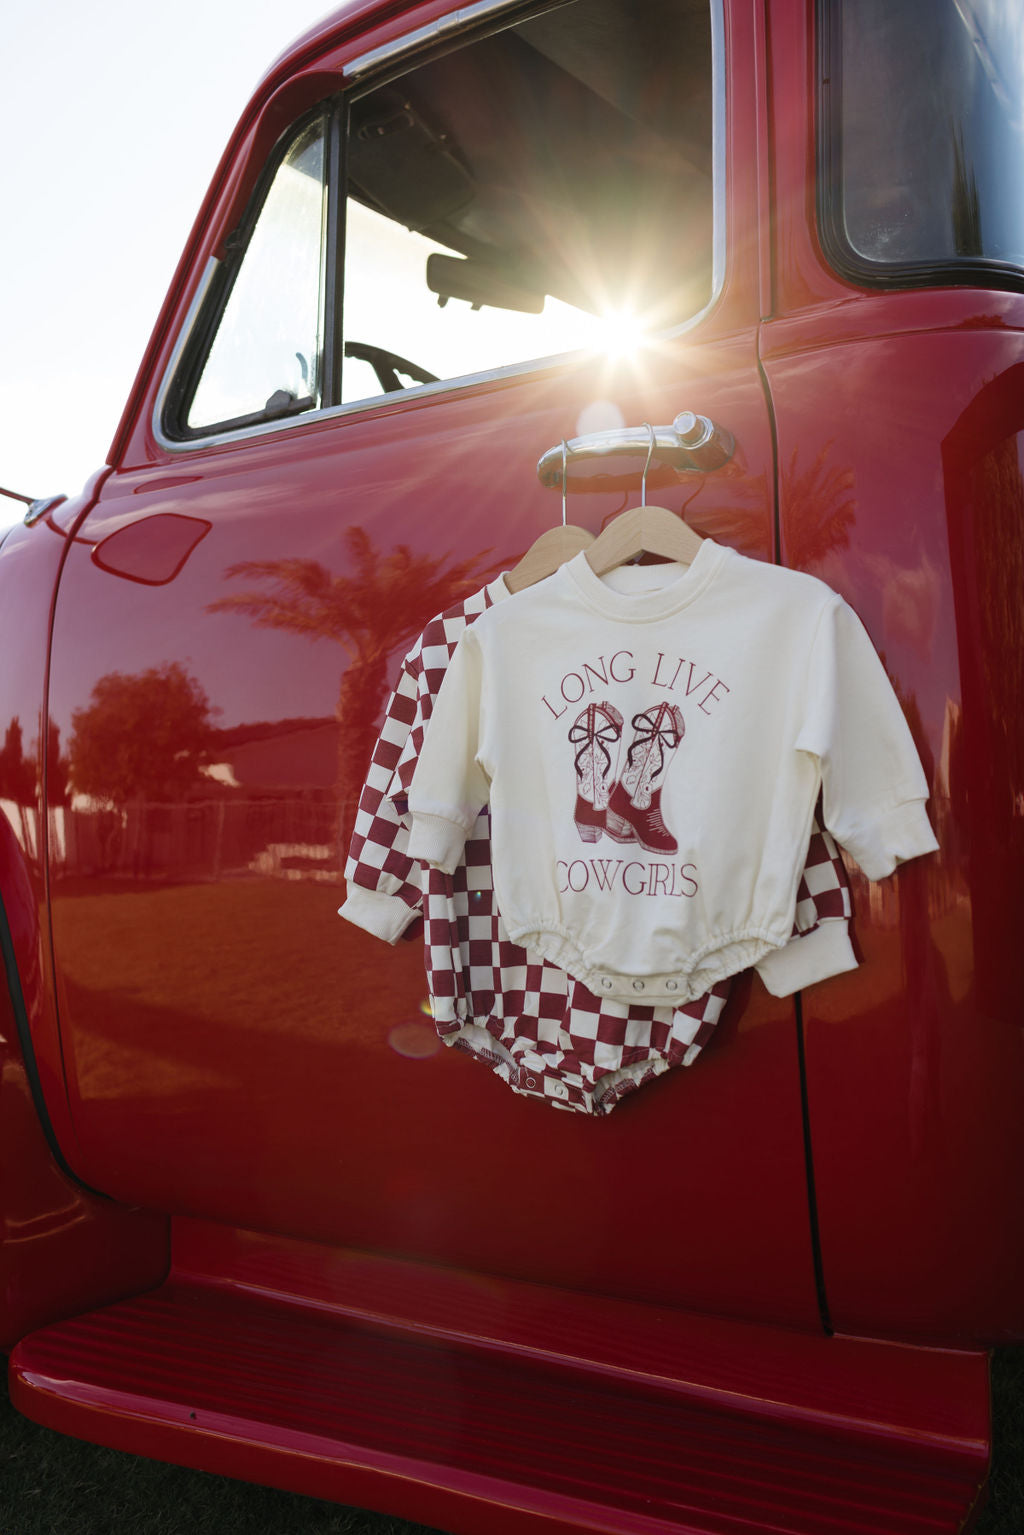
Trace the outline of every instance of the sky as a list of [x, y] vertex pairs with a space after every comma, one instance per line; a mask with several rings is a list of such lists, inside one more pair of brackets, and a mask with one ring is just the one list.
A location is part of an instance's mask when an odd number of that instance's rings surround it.
[[[4, 7], [4, 78], [0, 101], [0, 209], [0, 485], [26, 495], [73, 494], [102, 465], [177, 261], [225, 145], [260, 76], [289, 43], [337, 6], [325, 0], [177, 0], [173, 8], [136, 0], [44, 0], [15, 6]], [[0, 496], [0, 528], [20, 518], [25, 508]]]

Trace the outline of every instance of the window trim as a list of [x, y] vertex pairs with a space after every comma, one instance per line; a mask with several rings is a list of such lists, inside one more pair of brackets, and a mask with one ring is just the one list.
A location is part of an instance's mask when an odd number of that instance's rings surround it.
[[474, 40], [473, 34], [492, 35], [521, 21], [572, 4], [573, 0], [507, 0], [477, 0], [474, 4], [460, 8], [354, 58], [345, 68], [346, 81], [356, 82], [366, 75], [372, 75], [374, 85], [384, 83], [390, 73], [403, 74], [429, 57], [436, 58], [453, 47], [465, 46]]
[[842, 76], [841, 13], [844, 0], [816, 0], [816, 219], [818, 236], [825, 261], [840, 278], [859, 287], [896, 291], [942, 287], [975, 287], [1024, 292], [1024, 270], [1008, 262], [983, 257], [945, 258], [892, 262], [874, 260], [858, 251], [848, 239], [845, 227], [842, 170]]
[[154, 431], [162, 446], [179, 446], [271, 425], [277, 428], [281, 423], [315, 412], [298, 410], [287, 412], [267, 423], [258, 412], [213, 423], [206, 427], [190, 427], [183, 417], [196, 393], [213, 344], [277, 173], [295, 141], [319, 118], [323, 124], [325, 185], [328, 191], [327, 224], [327, 254], [328, 290], [324, 297], [325, 342], [330, 312], [327, 301], [333, 298], [334, 281], [329, 243], [332, 231], [337, 232], [337, 217], [332, 218], [332, 205], [339, 200], [330, 194], [331, 155], [341, 98], [337, 95], [320, 101], [293, 121], [276, 141], [260, 173], [238, 225], [227, 238], [228, 260], [210, 258], [182, 329], [182, 343], [175, 348], [159, 394], [154, 419]]
[[[197, 387], [196, 373], [201, 369], [275, 173], [295, 136], [316, 114], [327, 112], [328, 284], [325, 316], [325, 361], [323, 391], [338, 399], [342, 353], [343, 302], [338, 302], [340, 263], [332, 259], [345, 239], [345, 196], [338, 196], [329, 178], [340, 154], [339, 175], [344, 176], [349, 101], [443, 53], [531, 16], [569, 4], [573, 0], [548, 0], [547, 4], [529, 4], [522, 0], [482, 0], [355, 58], [345, 68], [346, 89], [315, 106], [291, 123], [274, 146], [231, 243], [238, 242], [238, 260], [234, 266], [212, 255], [207, 262], [161, 380], [152, 412], [151, 428], [156, 444], [168, 454], [184, 454], [380, 409], [390, 410], [456, 390], [485, 387], [522, 377], [540, 377], [586, 364], [599, 353], [582, 348], [543, 356], [344, 403], [333, 403], [268, 420], [238, 421], [209, 429], [170, 428], [170, 418]], [[673, 340], [695, 330], [717, 306], [724, 288], [727, 250], [725, 0], [708, 0], [711, 37], [712, 103], [712, 281], [708, 303], [685, 320], [657, 332], [658, 340]], [[495, 28], [486, 25], [490, 20], [507, 17]]]

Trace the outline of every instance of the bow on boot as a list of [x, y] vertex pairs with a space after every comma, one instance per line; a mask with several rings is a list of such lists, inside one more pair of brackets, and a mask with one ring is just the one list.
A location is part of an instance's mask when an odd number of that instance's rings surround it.
[[575, 824], [583, 842], [596, 842], [605, 828], [610, 783], [615, 779], [623, 721], [622, 715], [607, 701], [589, 705], [576, 719], [569, 732], [568, 739], [577, 749], [574, 760], [577, 780]]
[[665, 824], [661, 812], [661, 780], [685, 732], [684, 722], [678, 706], [660, 703], [633, 716], [634, 737], [628, 749], [625, 768], [621, 780], [615, 783], [610, 793], [605, 818], [605, 828], [610, 836], [620, 842], [637, 841], [647, 852], [673, 854], [679, 849], [677, 841]]

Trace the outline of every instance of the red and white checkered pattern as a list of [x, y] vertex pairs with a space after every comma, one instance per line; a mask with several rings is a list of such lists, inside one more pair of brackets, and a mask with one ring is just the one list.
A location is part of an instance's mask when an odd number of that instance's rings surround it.
[[803, 873], [798, 887], [793, 939], [815, 931], [822, 922], [833, 920], [849, 921], [853, 915], [848, 878], [836, 843], [816, 812]]
[[489, 588], [484, 588], [449, 611], [432, 619], [404, 660], [371, 761], [359, 802], [345, 870], [347, 883], [401, 900], [410, 908], [409, 919], [423, 907], [420, 867], [405, 855], [409, 832], [406, 797], [435, 699], [462, 632], [493, 603]]
[[[728, 980], [680, 1009], [620, 1004], [599, 998], [559, 968], [510, 941], [495, 902], [491, 872], [489, 815], [485, 808], [466, 841], [463, 859], [453, 875], [414, 864], [405, 853], [410, 829], [406, 797], [436, 697], [461, 634], [495, 599], [491, 586], [431, 621], [403, 665], [362, 793], [346, 869], [348, 884], [394, 898], [423, 915], [426, 971], [435, 1026], [442, 1040], [484, 1062], [518, 1094], [540, 1098], [557, 1108], [594, 1115], [605, 1115], [627, 1094], [676, 1065], [691, 1065], [712, 1033], [730, 992]], [[799, 886], [793, 941], [815, 930], [824, 921], [850, 918], [849, 884], [835, 844], [816, 817], [805, 870]]]
[[682, 1008], [628, 1006], [600, 999], [565, 972], [509, 940], [494, 902], [490, 879], [489, 844], [478, 823], [467, 849], [468, 858], [449, 876], [434, 868], [425, 870], [425, 944], [435, 1026], [443, 1039], [486, 1061], [516, 1092], [546, 1099], [554, 1107], [595, 1114], [605, 1114], [627, 1092], [676, 1065], [692, 1063], [714, 1028], [729, 992], [728, 981]]

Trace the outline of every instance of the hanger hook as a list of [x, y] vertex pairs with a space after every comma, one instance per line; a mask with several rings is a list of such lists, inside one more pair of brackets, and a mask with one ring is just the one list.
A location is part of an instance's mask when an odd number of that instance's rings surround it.
[[561, 480], [562, 502], [562, 523], [563, 527], [567, 525], [567, 467], [568, 451], [566, 439], [561, 439], [562, 455], [562, 475]]
[[647, 428], [649, 435], [649, 445], [646, 460], [642, 474], [641, 487], [641, 506], [646, 506], [646, 480], [656, 443], [655, 431], [653, 426], [649, 421], [642, 424]]

